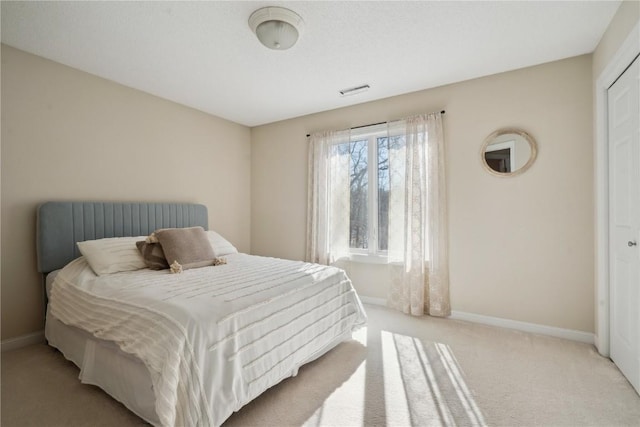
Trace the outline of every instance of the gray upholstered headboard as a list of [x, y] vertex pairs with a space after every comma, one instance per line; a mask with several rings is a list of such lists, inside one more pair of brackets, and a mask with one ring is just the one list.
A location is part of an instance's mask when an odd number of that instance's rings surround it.
[[37, 249], [38, 271], [44, 274], [60, 268], [81, 255], [75, 242], [109, 237], [140, 236], [147, 235], [159, 228], [168, 228], [198, 226], [208, 229], [208, 215], [206, 206], [198, 204], [170, 203], [124, 203], [102, 202], [46, 202], [38, 207], [37, 218]]

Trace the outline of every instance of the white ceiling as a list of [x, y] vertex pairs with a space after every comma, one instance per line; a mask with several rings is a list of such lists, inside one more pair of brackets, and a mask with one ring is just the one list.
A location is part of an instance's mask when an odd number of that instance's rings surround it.
[[[254, 1], [178, 2], [1, 2], [1, 33], [2, 43], [247, 126], [253, 126], [520, 68], [592, 52], [597, 45], [620, 3], [616, 1], [439, 2], [435, 1], [272, 2]], [[305, 29], [297, 45], [286, 51], [274, 51], [261, 46], [246, 22], [253, 11], [264, 6], [284, 6], [297, 12], [305, 22]], [[341, 98], [338, 90], [368, 83], [372, 87], [367, 93]]]

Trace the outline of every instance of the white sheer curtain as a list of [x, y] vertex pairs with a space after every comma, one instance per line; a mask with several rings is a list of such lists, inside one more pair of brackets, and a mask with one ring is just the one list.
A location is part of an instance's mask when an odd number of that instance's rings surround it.
[[350, 141], [350, 130], [341, 131], [314, 133], [310, 137], [308, 168], [308, 176], [309, 190], [308, 194], [307, 247], [307, 261], [325, 264], [329, 264], [341, 258], [349, 255], [350, 187], [350, 157], [349, 150], [345, 149]]
[[[432, 113], [388, 123], [388, 173], [389, 179], [388, 244], [387, 257], [392, 279], [388, 301], [389, 306], [413, 315], [449, 316], [450, 312], [448, 268], [448, 251], [446, 199], [442, 121], [440, 113]], [[307, 237], [307, 261], [328, 264], [350, 255], [349, 241], [350, 227], [350, 130], [345, 131], [316, 133], [310, 136], [309, 159], [309, 178]]]
[[389, 161], [390, 192], [389, 197], [389, 238], [388, 259], [392, 273], [391, 289], [388, 300], [388, 306], [412, 315], [450, 316], [446, 195], [444, 160], [444, 148], [441, 113], [431, 113], [389, 123], [389, 136], [390, 140]]

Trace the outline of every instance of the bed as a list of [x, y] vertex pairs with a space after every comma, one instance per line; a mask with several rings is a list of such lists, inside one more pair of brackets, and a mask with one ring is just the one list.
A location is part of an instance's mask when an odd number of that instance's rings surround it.
[[188, 269], [176, 274], [169, 270], [135, 269], [98, 274], [92, 256], [80, 254], [77, 241], [85, 245], [113, 240], [120, 245], [146, 237], [160, 229], [208, 229], [207, 207], [198, 204], [156, 203], [46, 202], [38, 208], [37, 225], [38, 270], [44, 274], [48, 299], [45, 332], [48, 343], [80, 368], [80, 381], [100, 387], [143, 419], [154, 425], [216, 426], [267, 389], [298, 372], [299, 367], [321, 356], [351, 336], [352, 331], [364, 325], [366, 317], [360, 301], [344, 271], [334, 267], [237, 253], [234, 246], [212, 230], [206, 232], [219, 264]]

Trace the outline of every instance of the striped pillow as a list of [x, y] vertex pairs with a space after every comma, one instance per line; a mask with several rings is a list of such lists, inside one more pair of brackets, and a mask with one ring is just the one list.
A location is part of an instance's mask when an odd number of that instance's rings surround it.
[[144, 262], [149, 269], [153, 270], [157, 270], [168, 269], [169, 265], [166, 260], [164, 252], [161, 245], [158, 243], [148, 243], [145, 241], [137, 241], [136, 245], [141, 254], [143, 258]]

